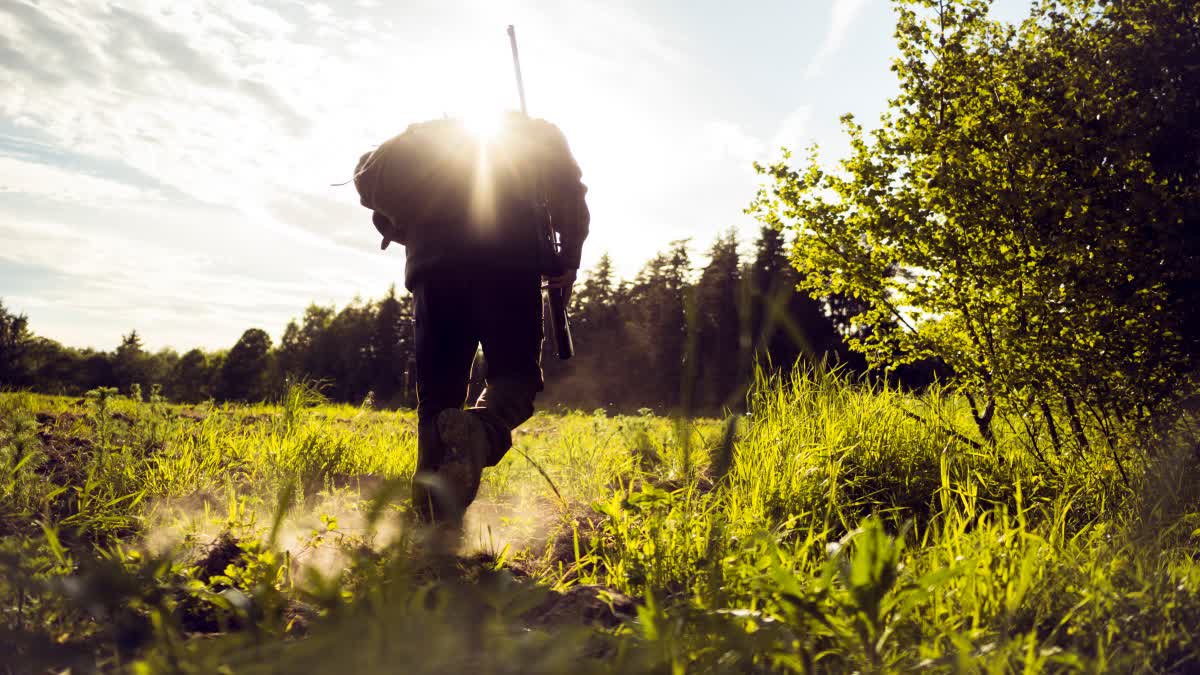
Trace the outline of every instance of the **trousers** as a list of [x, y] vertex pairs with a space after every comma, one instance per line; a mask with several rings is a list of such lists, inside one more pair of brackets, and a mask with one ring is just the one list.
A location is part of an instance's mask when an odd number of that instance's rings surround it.
[[480, 345], [487, 365], [485, 389], [468, 412], [478, 417], [486, 431], [490, 445], [485, 466], [495, 466], [512, 446], [512, 430], [532, 416], [536, 396], [544, 387], [541, 363], [543, 328], [541, 277], [537, 272], [507, 271], [493, 273], [425, 278], [413, 288], [418, 428], [417, 471], [438, 471], [446, 454], [437, 433], [436, 418], [445, 409], [461, 409], [466, 402], [472, 366]]

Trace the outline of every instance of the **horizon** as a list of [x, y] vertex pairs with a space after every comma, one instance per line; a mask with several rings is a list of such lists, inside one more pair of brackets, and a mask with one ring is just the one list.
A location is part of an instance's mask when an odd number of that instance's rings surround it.
[[[403, 258], [398, 246], [381, 254], [369, 216], [346, 181], [359, 154], [422, 119], [516, 105], [505, 27], [516, 24], [531, 113], [563, 128], [585, 175], [593, 220], [580, 277], [607, 251], [620, 278], [632, 278], [643, 263], [674, 240], [689, 238], [700, 252], [721, 232], [734, 227], [743, 245], [753, 241], [759, 225], [743, 213], [758, 185], [751, 162], [777, 159], [780, 146], [799, 151], [815, 142], [826, 162], [840, 157], [846, 145], [837, 119], [846, 112], [872, 127], [897, 87], [892, 72], [894, 13], [884, 0], [833, 0], [827, 3], [764, 3], [751, 11], [722, 5], [573, 3], [569, 9], [524, 3], [416, 3], [399, 9], [368, 0], [307, 6], [198, 0], [162, 8], [148, 2], [118, 8], [71, 1], [48, 7], [19, 2], [0, 7], [0, 32], [13, 47], [0, 60], [0, 70], [13, 85], [0, 110], [0, 232], [8, 244], [0, 255], [0, 296], [11, 311], [28, 315], [33, 332], [66, 345], [111, 351], [134, 328], [150, 349], [229, 348], [250, 325], [277, 332], [311, 303], [336, 307], [401, 286]], [[1030, 3], [1008, 0], [995, 3], [998, 18], [1018, 20]]]
[[[358, 303], [371, 303], [383, 299], [394, 285], [398, 297], [412, 294], [404, 287], [403, 279], [396, 279], [381, 291], [356, 295], [341, 303], [321, 303], [310, 301], [301, 306], [275, 331], [264, 325], [252, 325], [244, 327], [228, 345], [182, 345], [164, 344], [152, 348], [146, 345], [145, 332], [141, 327], [132, 326], [110, 347], [98, 347], [91, 345], [75, 345], [62, 342], [38, 331], [34, 317], [28, 316], [30, 332], [36, 336], [53, 340], [69, 348], [110, 352], [120, 345], [125, 336], [135, 332], [148, 352], [171, 350], [181, 354], [197, 347], [207, 353], [229, 350], [246, 330], [259, 329], [267, 333], [275, 348], [288, 323], [301, 320], [308, 307], [315, 305], [340, 311], [346, 307]], [[626, 283], [633, 283], [642, 268], [630, 275], [621, 274], [616, 258], [609, 253], [602, 251], [592, 263], [582, 267], [575, 288], [576, 294], [590, 277], [601, 257], [608, 253], [613, 266], [613, 281], [616, 286]], [[695, 277], [709, 258], [704, 249], [713, 242], [700, 245], [691, 240], [688, 246], [689, 255], [693, 255], [690, 270]], [[748, 262], [748, 254], [753, 255], [753, 246], [758, 236], [753, 240], [738, 239], [738, 253], [742, 266]], [[651, 253], [642, 263], [643, 268], [654, 256], [667, 251], [668, 242], [664, 249]], [[7, 305], [7, 299], [0, 295], [0, 300], [10, 312], [16, 308]]]

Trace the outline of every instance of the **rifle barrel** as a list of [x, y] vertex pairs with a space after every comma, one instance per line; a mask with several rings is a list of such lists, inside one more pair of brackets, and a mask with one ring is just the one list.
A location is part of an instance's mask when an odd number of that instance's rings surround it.
[[507, 27], [507, 33], [509, 37], [514, 69], [522, 113], [528, 115], [522, 74], [519, 57], [519, 53], [516, 38], [515, 28], [512, 24]]
[[562, 289], [552, 289], [549, 294], [551, 317], [551, 326], [555, 343], [557, 356], [561, 360], [567, 360], [574, 356], [574, 351], [573, 339], [570, 328], [569, 320], [566, 309], [565, 294]]
[[[569, 360], [574, 354], [574, 348], [567, 311], [564, 290], [554, 289], [549, 292], [551, 326], [559, 360]], [[525, 92], [514, 25], [509, 25], [506, 30], [509, 37], [517, 88], [520, 100], [522, 114], [528, 118]], [[548, 237], [551, 247], [555, 246], [556, 240], [554, 230], [547, 222], [544, 235]]]

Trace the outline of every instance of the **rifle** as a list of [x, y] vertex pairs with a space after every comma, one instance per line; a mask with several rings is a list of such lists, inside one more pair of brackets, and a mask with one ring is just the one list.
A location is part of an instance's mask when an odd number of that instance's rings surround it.
[[[561, 243], [544, 206], [539, 180], [539, 188], [536, 195], [539, 245], [539, 255], [545, 250], [545, 257], [550, 258], [540, 265], [545, 273], [558, 276], [564, 272], [561, 260]], [[566, 306], [566, 297], [563, 289], [549, 289], [549, 298], [551, 326], [559, 360], [569, 360], [574, 354], [574, 348]], [[516, 81], [521, 107], [522, 115], [528, 117], [524, 87], [514, 26], [508, 25], [507, 32], [510, 42]]]

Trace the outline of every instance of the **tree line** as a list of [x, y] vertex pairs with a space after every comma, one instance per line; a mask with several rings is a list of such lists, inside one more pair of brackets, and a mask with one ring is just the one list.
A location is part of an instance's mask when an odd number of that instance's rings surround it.
[[[608, 254], [581, 277], [571, 301], [571, 321], [579, 355], [567, 362], [557, 360], [547, 339], [543, 361], [547, 382], [543, 403], [575, 408], [631, 411], [642, 408], [715, 412], [741, 408], [744, 390], [755, 368], [790, 369], [798, 361], [838, 363], [861, 371], [866, 363], [847, 349], [844, 338], [862, 332], [848, 321], [847, 299], [832, 297], [814, 299], [795, 290], [800, 278], [788, 259], [788, 246], [780, 230], [764, 226], [748, 257], [731, 229], [711, 243], [704, 266], [696, 267], [688, 241], [677, 241], [648, 261], [633, 279], [618, 279]], [[273, 400], [294, 380], [314, 381], [331, 400], [358, 403], [369, 397], [379, 406], [403, 407], [416, 405], [411, 296], [392, 287], [379, 300], [356, 300], [341, 308], [313, 304], [285, 327], [277, 344], [263, 328], [248, 328], [228, 350], [147, 351], [137, 330], [132, 330], [113, 351], [71, 348], [32, 333], [26, 317], [0, 307], [0, 386], [76, 395], [100, 387], [113, 387], [124, 393], [156, 387], [162, 397], [180, 402]], [[917, 384], [929, 374], [916, 368], [908, 379]], [[485, 368], [481, 357], [474, 377], [482, 379]]]

